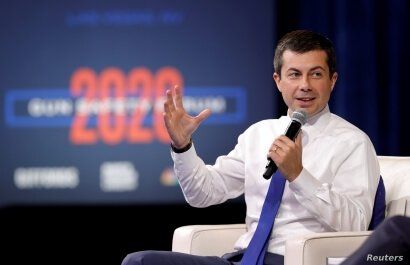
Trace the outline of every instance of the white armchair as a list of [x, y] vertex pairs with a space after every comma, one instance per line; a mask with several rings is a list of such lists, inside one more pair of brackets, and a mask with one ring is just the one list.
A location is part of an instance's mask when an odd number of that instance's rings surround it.
[[[364, 231], [362, 232], [340, 232], [316, 233], [292, 239], [286, 242], [285, 255], [285, 265], [315, 265], [336, 264], [355, 251], [367, 238], [372, 231]], [[190, 225], [177, 228], [174, 232], [172, 247], [172, 251], [201, 255], [213, 255], [220, 256], [225, 253], [234, 251], [233, 247], [235, 242], [246, 230], [245, 224], [230, 224], [228, 225]], [[395, 215], [405, 215], [410, 216], [410, 157], [378, 156], [379, 160], [381, 171], [386, 191], [387, 217]]]

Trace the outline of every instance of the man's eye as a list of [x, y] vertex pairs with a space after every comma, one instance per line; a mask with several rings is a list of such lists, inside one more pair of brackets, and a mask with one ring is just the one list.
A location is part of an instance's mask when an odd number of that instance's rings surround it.
[[300, 73], [294, 72], [293, 72], [288, 75], [288, 76], [292, 78], [295, 78], [300, 76]]
[[322, 73], [320, 72], [313, 72], [312, 75], [313, 77], [318, 78], [322, 77]]

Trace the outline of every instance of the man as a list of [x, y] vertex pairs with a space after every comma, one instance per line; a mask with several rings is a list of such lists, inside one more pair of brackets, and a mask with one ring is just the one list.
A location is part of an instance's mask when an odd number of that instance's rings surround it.
[[[183, 108], [181, 90], [177, 87], [167, 93], [167, 99], [164, 105], [164, 118], [167, 129], [172, 141], [171, 145], [175, 171], [187, 201], [194, 207], [204, 207], [221, 203], [244, 193], [247, 206], [246, 220], [247, 232], [236, 241], [235, 248], [239, 251], [222, 257], [201, 257], [177, 253], [148, 251], [133, 253], [124, 258], [123, 264], [239, 264], [244, 251], [248, 246], [255, 232], [270, 182], [262, 177], [268, 157], [272, 159], [281, 173], [287, 180], [279, 210], [268, 242], [267, 253], [264, 260], [265, 264], [283, 264], [284, 246], [286, 240], [292, 237], [314, 232], [367, 230], [371, 218], [374, 199], [380, 175], [377, 157], [373, 146], [367, 135], [351, 124], [329, 111], [328, 102], [338, 76], [335, 67], [335, 53], [331, 42], [321, 35], [310, 31], [301, 30], [288, 33], [279, 42], [276, 48], [274, 62], [275, 71], [273, 77], [288, 109], [288, 115], [277, 119], [261, 121], [249, 127], [238, 139], [237, 145], [228, 155], [219, 157], [214, 165], [207, 165], [197, 156], [192, 139], [193, 134], [203, 120], [211, 114], [208, 108], [195, 117], [188, 115]], [[294, 142], [283, 135], [289, 123], [292, 112], [301, 109], [308, 113], [308, 120]]]

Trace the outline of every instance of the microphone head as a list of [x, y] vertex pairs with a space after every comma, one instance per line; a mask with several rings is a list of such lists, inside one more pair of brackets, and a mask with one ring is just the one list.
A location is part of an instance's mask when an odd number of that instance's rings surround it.
[[307, 119], [307, 113], [304, 111], [300, 109], [296, 110], [292, 113], [291, 119], [298, 122], [302, 125], [304, 125], [306, 123]]

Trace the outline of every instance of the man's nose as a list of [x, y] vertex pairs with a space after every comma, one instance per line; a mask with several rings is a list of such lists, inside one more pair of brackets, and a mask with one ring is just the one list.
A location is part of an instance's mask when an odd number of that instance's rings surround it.
[[305, 76], [303, 76], [300, 80], [299, 88], [303, 91], [310, 91], [311, 89], [310, 85], [310, 81], [307, 75]]

